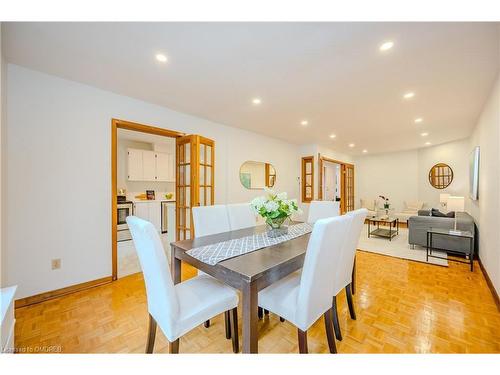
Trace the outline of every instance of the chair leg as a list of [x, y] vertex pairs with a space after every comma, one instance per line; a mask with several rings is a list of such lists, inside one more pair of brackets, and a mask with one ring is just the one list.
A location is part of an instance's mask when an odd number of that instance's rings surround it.
[[154, 318], [149, 314], [149, 321], [148, 336], [146, 348], [146, 354], [150, 354], [153, 353], [155, 338], [156, 334], [157, 324]]
[[336, 346], [334, 333], [332, 327], [332, 320], [331, 318], [332, 312], [331, 308], [324, 313], [325, 328], [330, 352], [330, 353], [334, 354], [338, 352]]
[[299, 329], [298, 328], [298, 333], [299, 353], [302, 354], [308, 354], [307, 335], [307, 331], [303, 331]]
[[355, 290], [356, 272], [356, 256], [354, 259], [352, 274], [352, 278], [351, 287], [352, 294], [355, 294]]
[[334, 296], [332, 300], [332, 306], [333, 324], [335, 332], [335, 337], [336, 335], [337, 340], [342, 341], [342, 336], [340, 327], [339, 323], [337, 305], [336, 300], [336, 296]]
[[350, 284], [346, 286], [346, 294], [348, 305], [349, 310], [351, 318], [351, 319], [356, 320], [356, 316], [354, 307], [353, 300], [351, 292], [351, 286]]
[[204, 326], [205, 328], [209, 328], [210, 326], [210, 320], [208, 320], [204, 322]]
[[172, 342], [169, 342], [168, 349], [169, 354], [178, 354], [179, 352], [179, 339], [176, 340]]
[[258, 307], [258, 318], [259, 320], [263, 318], [263, 309], [260, 307]]
[[265, 315], [269, 315], [269, 310], [264, 309], [264, 313]]
[[231, 333], [233, 350], [234, 354], [239, 352], [239, 345], [238, 320], [237, 307], [236, 307], [232, 309], [231, 319], [232, 323], [232, 331]]
[[230, 315], [230, 311], [225, 311], [224, 314], [225, 325], [225, 329], [226, 339], [231, 339], [231, 334]]
[[285, 322], [285, 319], [281, 317], [279, 318], [280, 320], [280, 322]]

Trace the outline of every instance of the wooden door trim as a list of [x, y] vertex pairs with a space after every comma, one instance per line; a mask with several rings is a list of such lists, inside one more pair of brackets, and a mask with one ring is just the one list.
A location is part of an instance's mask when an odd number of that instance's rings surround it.
[[318, 164], [319, 168], [318, 179], [318, 199], [323, 200], [323, 165], [325, 161], [341, 165], [341, 177], [340, 181], [341, 185], [341, 198], [340, 209], [342, 214], [346, 212], [346, 197], [347, 199], [345, 188], [345, 180], [346, 168], [352, 168], [354, 171], [354, 164], [322, 156], [318, 152]]
[[117, 135], [118, 129], [122, 129], [155, 135], [173, 138], [184, 136], [186, 134], [180, 132], [124, 120], [112, 118], [111, 123], [111, 203], [111, 215], [112, 251], [112, 273], [111, 277], [113, 281], [117, 279], [117, 207]]
[[[312, 156], [305, 156], [301, 158], [301, 176], [302, 180], [301, 191], [301, 195], [302, 203], [310, 203], [313, 199], [314, 201], [314, 155], [310, 155]], [[307, 199], [306, 196], [306, 189], [305, 185], [306, 183], [306, 173], [305, 164], [306, 160], [308, 163], [310, 160], [311, 168], [311, 174], [310, 172], [311, 178], [311, 191], [312, 195], [311, 199]]]

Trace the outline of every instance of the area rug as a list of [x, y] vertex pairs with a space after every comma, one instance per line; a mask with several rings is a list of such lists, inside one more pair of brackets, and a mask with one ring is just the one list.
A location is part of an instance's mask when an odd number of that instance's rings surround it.
[[[381, 254], [394, 257], [416, 261], [443, 266], [448, 266], [448, 261], [444, 259], [430, 258], [428, 262], [426, 260], [426, 248], [416, 245], [413, 250], [408, 243], [408, 228], [400, 228], [398, 235], [392, 238], [392, 241], [386, 238], [372, 236], [368, 239], [368, 225], [364, 225], [358, 244], [358, 249], [369, 252]], [[433, 251], [433, 255], [445, 258], [447, 258], [447, 252]]]

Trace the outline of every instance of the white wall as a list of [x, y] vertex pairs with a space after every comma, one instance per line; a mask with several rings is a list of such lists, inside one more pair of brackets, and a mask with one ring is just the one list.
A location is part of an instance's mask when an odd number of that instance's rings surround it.
[[500, 295], [500, 232], [498, 226], [500, 222], [500, 175], [499, 171], [500, 157], [500, 77], [496, 83], [478, 121], [470, 140], [469, 153], [475, 146], [480, 146], [479, 191], [479, 199], [475, 201], [470, 201], [471, 213], [474, 217], [479, 230], [479, 256], [496, 290]]
[[5, 154], [4, 139], [5, 116], [6, 80], [6, 66], [4, 62], [2, 44], [2, 24], [0, 21], [0, 287], [6, 286], [6, 274], [5, 270], [6, 262], [6, 257], [4, 253], [4, 243], [5, 241], [3, 228], [4, 222], [3, 218], [4, 214], [4, 208], [2, 204], [3, 198], [3, 188], [4, 180], [3, 175], [4, 171], [3, 164], [5, 163], [4, 152]]
[[418, 196], [418, 152], [412, 151], [372, 155], [355, 158], [355, 207], [359, 207], [360, 199], [378, 199], [379, 195], [388, 197], [393, 208], [397, 211], [403, 209], [403, 201], [416, 200]]
[[[19, 285], [18, 294], [19, 298], [111, 275], [111, 236], [110, 125], [113, 117], [184, 132], [200, 134], [215, 140], [216, 163], [215, 198], [217, 203], [246, 202], [263, 192], [259, 190], [247, 190], [240, 184], [238, 172], [242, 163], [247, 160], [267, 161], [274, 165], [277, 173], [276, 190], [287, 191], [291, 197], [298, 197], [299, 156], [297, 146], [272, 138], [218, 124], [161, 107], [13, 65], [8, 65], [7, 142], [9, 151], [6, 171], [8, 199], [3, 201], [8, 215], [7, 232], [7, 283]], [[62, 269], [52, 271], [50, 265], [53, 258], [62, 258]]]
[[[355, 158], [356, 166], [355, 173], [356, 207], [358, 207], [360, 198], [375, 199], [380, 195], [388, 196], [392, 207], [397, 211], [404, 209], [404, 201], [423, 201], [427, 208], [434, 207], [439, 208], [439, 194], [444, 193], [468, 197], [468, 166], [469, 140], [460, 140], [435, 146], [409, 151], [362, 156]], [[433, 188], [428, 181], [428, 174], [431, 167], [438, 163], [446, 163], [453, 169], [454, 179], [448, 188], [441, 190]]]
[[[469, 193], [468, 183], [469, 173], [469, 139], [465, 139], [459, 141], [447, 143], [437, 146], [420, 149], [418, 153], [418, 200], [425, 202], [428, 207], [439, 207], [439, 193], [448, 193], [452, 195], [468, 197]], [[452, 168], [454, 175], [453, 180], [449, 187], [441, 190], [436, 189], [429, 184], [428, 176], [430, 169], [436, 164], [441, 162], [447, 164]], [[468, 210], [468, 205], [465, 209]]]

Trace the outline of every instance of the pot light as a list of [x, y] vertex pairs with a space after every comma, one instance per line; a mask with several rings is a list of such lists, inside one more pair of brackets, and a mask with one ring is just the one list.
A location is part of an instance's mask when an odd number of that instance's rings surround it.
[[331, 134], [329, 137], [332, 139], [336, 138], [336, 135], [335, 134]]
[[253, 104], [256, 105], [260, 105], [261, 103], [262, 102], [260, 98], [253, 98], [252, 101]]
[[417, 118], [413, 121], [416, 123], [422, 123], [423, 122], [423, 118]]
[[420, 134], [422, 137], [425, 137], [429, 135], [429, 133], [425, 132], [424, 132]]
[[431, 144], [431, 142], [426, 142], [425, 144], [426, 146], [430, 146]]
[[306, 120], [302, 120], [301, 123], [302, 126], [307, 126], [308, 125], [308, 121]]
[[354, 143], [350, 143], [348, 146], [351, 148], [355, 147], [355, 144]]
[[156, 54], [156, 60], [163, 63], [167, 62], [167, 56], [166, 56], [163, 54]]
[[382, 43], [379, 48], [380, 51], [385, 51], [389, 50], [394, 46], [394, 42], [390, 41], [385, 41], [387, 42]]
[[367, 153], [369, 151], [365, 149], [361, 151], [364, 153]]
[[415, 93], [413, 92], [408, 92], [404, 94], [403, 97], [405, 99], [410, 99], [414, 97], [415, 95]]

